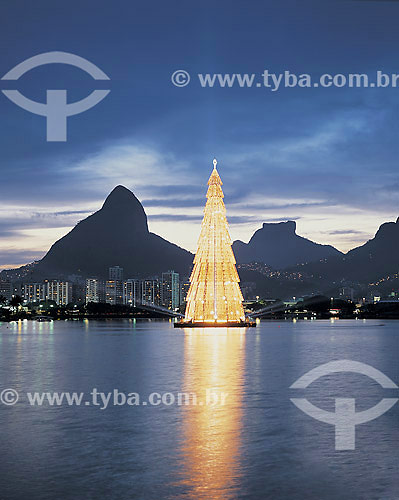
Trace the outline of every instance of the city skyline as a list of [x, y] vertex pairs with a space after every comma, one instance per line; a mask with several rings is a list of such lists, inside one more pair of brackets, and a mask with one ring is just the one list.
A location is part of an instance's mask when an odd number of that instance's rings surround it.
[[66, 306], [72, 304], [78, 304], [101, 303], [115, 306], [122, 305], [133, 307], [146, 303], [164, 307], [174, 311], [178, 309], [185, 301], [186, 294], [188, 290], [188, 276], [181, 276], [173, 270], [168, 270], [157, 275], [141, 278], [130, 276], [124, 277], [124, 269], [119, 266], [110, 266], [108, 270], [108, 275], [107, 279], [91, 276], [71, 275], [62, 279], [51, 278], [53, 279], [32, 280], [28, 277], [14, 281], [0, 281], [0, 298], [8, 302], [14, 297], [20, 297], [23, 305], [34, 304], [42, 304], [49, 301], [61, 306]]

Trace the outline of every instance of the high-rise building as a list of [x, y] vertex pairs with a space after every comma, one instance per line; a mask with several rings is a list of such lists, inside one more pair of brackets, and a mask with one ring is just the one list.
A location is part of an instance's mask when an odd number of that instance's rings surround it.
[[109, 280], [112, 281], [123, 281], [123, 277], [124, 271], [122, 267], [116, 266], [114, 266], [109, 268]]
[[86, 304], [89, 303], [99, 303], [104, 301], [104, 285], [103, 281], [102, 281], [97, 278], [87, 278], [86, 281], [86, 287], [85, 300]]
[[72, 295], [74, 304], [82, 304], [86, 303], [86, 279], [81, 275], [75, 274], [68, 275], [67, 281], [72, 283]]
[[61, 281], [53, 280], [46, 283], [47, 287], [47, 291], [46, 296], [47, 300], [52, 300], [58, 305], [66, 305], [72, 302], [72, 283], [65, 281]]
[[114, 305], [116, 304], [116, 284], [114, 280], [107, 280], [105, 283], [105, 301], [107, 304]]
[[105, 303], [113, 305], [118, 305], [123, 304], [123, 281], [115, 280], [107, 280], [105, 284]]
[[182, 305], [186, 303], [187, 295], [189, 290], [190, 284], [189, 277], [187, 276], [188, 277], [183, 277], [180, 281], [180, 305]]
[[239, 323], [246, 320], [242, 303], [243, 299], [239, 284], [239, 277], [235, 266], [236, 262], [233, 254], [226, 216], [226, 211], [223, 199], [222, 182], [216, 167], [217, 161], [213, 160], [214, 167], [208, 182], [207, 200], [198, 243], [198, 248], [194, 260], [194, 267], [190, 279], [191, 283], [187, 298], [185, 321], [192, 323], [213, 323], [217, 322], [224, 323]]
[[161, 305], [170, 309], [174, 310], [178, 308], [180, 304], [180, 295], [179, 278], [179, 274], [173, 271], [166, 272], [162, 273], [161, 290]]
[[42, 301], [46, 300], [47, 294], [47, 287], [45, 283], [25, 283], [20, 286], [20, 295], [25, 303], [30, 303]]
[[124, 301], [123, 296], [123, 269], [119, 266], [114, 266], [109, 268], [109, 278], [105, 284], [105, 299], [106, 303], [113, 305], [119, 304], [117, 305], [123, 304]]
[[13, 290], [12, 283], [8, 281], [0, 281], [0, 297], [4, 297], [7, 301], [11, 300], [13, 294], [12, 292]]
[[141, 281], [141, 298], [142, 302], [150, 303], [156, 305], [160, 305], [161, 301], [161, 297], [160, 284], [158, 279], [147, 279]]
[[136, 279], [129, 279], [124, 281], [123, 286], [123, 304], [133, 306], [141, 302], [141, 282]]

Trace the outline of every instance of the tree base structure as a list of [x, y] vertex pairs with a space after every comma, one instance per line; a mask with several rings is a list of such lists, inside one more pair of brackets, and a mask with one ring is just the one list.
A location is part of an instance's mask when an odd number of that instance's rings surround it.
[[196, 322], [184, 321], [180, 321], [173, 324], [175, 328], [224, 328], [239, 327], [243, 328], [250, 327], [256, 327], [256, 322], [252, 321], [225, 322]]

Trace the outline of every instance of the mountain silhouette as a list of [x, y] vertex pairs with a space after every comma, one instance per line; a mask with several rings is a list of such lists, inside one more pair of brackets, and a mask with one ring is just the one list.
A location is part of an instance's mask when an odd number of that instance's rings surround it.
[[145, 277], [155, 275], [170, 269], [186, 274], [190, 269], [193, 258], [192, 254], [176, 245], [169, 242], [148, 230], [147, 217], [142, 205], [132, 192], [123, 186], [117, 186], [108, 196], [101, 209], [77, 224], [69, 233], [52, 245], [49, 251], [45, 256], [34, 268], [34, 275], [40, 277], [59, 277], [74, 274], [85, 276], [106, 277], [110, 266], [117, 265], [123, 267], [125, 277], [133, 277], [138, 276]]
[[322, 263], [313, 263], [301, 268], [307, 274], [317, 276], [324, 280], [337, 282], [344, 279], [367, 284], [373, 281], [399, 272], [399, 255], [397, 250], [399, 245], [399, 218], [394, 222], [388, 222], [381, 225], [374, 237], [363, 245], [353, 249], [343, 256], [336, 258], [330, 258]]
[[238, 263], [262, 262], [271, 267], [277, 269], [282, 269], [299, 264], [321, 260], [333, 256], [339, 256], [343, 254], [333, 247], [329, 245], [324, 245], [318, 244], [296, 234], [296, 223], [292, 221], [277, 223], [264, 223], [261, 229], [257, 230], [253, 235], [247, 244], [239, 240], [233, 242], [233, 249]]

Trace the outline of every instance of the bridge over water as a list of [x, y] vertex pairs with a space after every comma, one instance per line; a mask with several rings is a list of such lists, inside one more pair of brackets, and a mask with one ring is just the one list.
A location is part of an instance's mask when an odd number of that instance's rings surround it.
[[172, 317], [179, 318], [183, 318], [184, 316], [182, 313], [174, 311], [165, 307], [153, 304], [153, 303], [145, 301], [141, 301], [139, 302], [135, 302], [134, 305], [135, 308], [150, 313], [155, 313], [159, 316]]
[[248, 315], [253, 318], [258, 318], [270, 316], [275, 313], [285, 312], [289, 312], [297, 308], [298, 302], [284, 302], [280, 301], [268, 305], [261, 309], [250, 313]]

